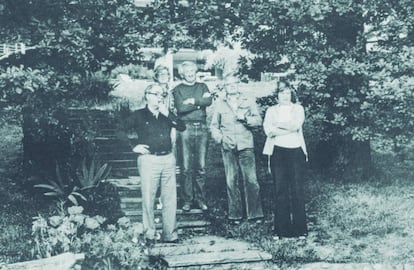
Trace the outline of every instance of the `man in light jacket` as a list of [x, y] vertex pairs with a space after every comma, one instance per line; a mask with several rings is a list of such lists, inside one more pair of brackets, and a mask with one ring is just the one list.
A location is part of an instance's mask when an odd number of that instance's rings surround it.
[[262, 222], [263, 214], [259, 192], [259, 186], [256, 174], [253, 135], [250, 129], [261, 125], [262, 121], [256, 103], [252, 100], [242, 97], [239, 91], [239, 82], [237, 78], [233, 77], [229, 77], [225, 79], [225, 99], [217, 101], [214, 109], [210, 128], [212, 137], [217, 143], [221, 144], [221, 148], [226, 177], [229, 213], [228, 218], [232, 224], [239, 224], [243, 216], [240, 179], [239, 178], [239, 167], [241, 172], [241, 179], [243, 183], [245, 199], [246, 213], [247, 219], [257, 222]]

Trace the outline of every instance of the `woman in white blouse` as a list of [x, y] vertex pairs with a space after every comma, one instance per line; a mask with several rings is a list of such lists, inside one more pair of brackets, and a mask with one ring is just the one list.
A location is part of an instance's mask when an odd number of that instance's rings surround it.
[[296, 237], [303, 238], [307, 236], [307, 229], [304, 196], [303, 186], [305, 161], [307, 160], [307, 153], [302, 131], [302, 126], [305, 118], [303, 107], [297, 101], [296, 96], [293, 90], [287, 82], [279, 82], [277, 90], [278, 104], [268, 108], [265, 115], [263, 126], [267, 137], [263, 153], [269, 156], [270, 168], [275, 186], [274, 225], [274, 239], [278, 239], [282, 237]]

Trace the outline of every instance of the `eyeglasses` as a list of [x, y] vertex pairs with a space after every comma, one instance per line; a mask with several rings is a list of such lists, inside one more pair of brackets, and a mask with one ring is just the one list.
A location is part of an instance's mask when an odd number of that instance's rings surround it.
[[162, 97], [164, 98], [168, 96], [168, 93], [166, 92], [147, 92], [147, 94], [154, 95], [158, 97]]

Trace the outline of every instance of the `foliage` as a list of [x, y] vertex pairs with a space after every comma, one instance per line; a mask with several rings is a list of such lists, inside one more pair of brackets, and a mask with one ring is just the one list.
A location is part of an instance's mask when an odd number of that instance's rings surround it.
[[238, 23], [239, 19], [236, 14], [237, 12], [229, 1], [224, 1], [206, 0], [196, 1], [192, 0], [188, 1], [179, 1], [161, 0], [155, 2], [147, 7], [145, 11], [148, 19], [147, 29], [145, 29], [147, 41], [149, 46], [157, 46], [165, 49], [174, 48], [178, 48], [213, 49], [217, 47], [220, 41], [224, 41], [228, 44], [228, 38], [232, 33], [228, 30], [234, 25]]
[[[0, 110], [8, 110], [11, 105], [19, 110], [24, 109], [30, 111], [30, 119], [36, 124], [27, 131], [31, 133], [28, 137], [42, 141], [70, 136], [61, 118], [57, 116], [60, 112], [69, 107], [87, 105], [108, 100], [108, 94], [113, 88], [108, 74], [112, 68], [121, 64], [136, 63], [140, 62], [139, 48], [142, 41], [142, 36], [139, 31], [142, 11], [138, 10], [128, 0], [106, 1], [50, 1], [42, 0], [29, 2], [25, 1], [15, 1], [2, 3], [0, 13], [0, 36], [3, 42], [8, 43], [21, 42], [25, 43], [28, 49], [24, 55], [20, 54], [12, 55], [0, 61]], [[76, 135], [74, 140], [82, 140], [89, 135], [82, 131], [78, 130], [80, 134], [72, 130]]]
[[42, 188], [48, 190], [44, 194], [45, 196], [49, 196], [57, 198], [60, 201], [65, 204], [70, 203], [74, 205], [79, 205], [79, 199], [86, 200], [85, 196], [80, 193], [81, 189], [77, 186], [73, 184], [73, 180], [69, 179], [68, 181], [63, 179], [60, 171], [59, 166], [56, 166], [56, 175], [57, 181], [50, 180], [48, 184], [37, 184], [33, 186], [36, 188]]
[[[237, 18], [233, 38], [242, 43], [244, 48], [249, 49], [256, 57], [240, 59], [241, 71], [257, 79], [261, 72], [282, 72], [293, 68], [295, 72], [287, 78], [296, 84], [299, 95], [306, 109], [307, 121], [311, 127], [312, 143], [327, 146], [312, 153], [315, 161], [319, 152], [328, 156], [321, 168], [342, 168], [353, 167], [364, 170], [363, 178], [370, 170], [369, 143], [372, 139], [387, 136], [395, 141], [396, 148], [408, 142], [413, 135], [414, 97], [412, 90], [412, 61], [414, 53], [411, 47], [413, 43], [413, 19], [406, 13], [414, 10], [413, 4], [405, 0], [391, 2], [387, 1], [340, 1], [323, 2], [319, 1], [235, 1]], [[281, 64], [286, 56], [290, 65]], [[369, 146], [358, 147], [364, 144]]]
[[59, 254], [63, 252], [85, 253], [86, 257], [84, 264], [87, 269], [108, 269], [103, 266], [112, 267], [112, 269], [132, 269], [145, 266], [145, 256], [143, 252], [143, 230], [142, 225], [138, 225], [133, 226], [128, 219], [124, 218], [119, 219], [116, 225], [108, 225], [105, 229], [102, 225], [105, 219], [99, 216], [91, 217], [83, 213], [83, 208], [79, 206], [68, 207], [67, 211], [63, 209], [56, 215], [47, 218], [40, 216], [34, 218], [32, 229], [34, 240], [33, 252], [35, 256], [41, 258]]
[[77, 180], [79, 181], [80, 187], [82, 189], [87, 189], [96, 187], [101, 181], [105, 180], [109, 176], [111, 169], [111, 167], [106, 163], [101, 166], [100, 167], [99, 162], [94, 159], [91, 160], [89, 167], [87, 165], [86, 157], [82, 163], [82, 167], [78, 176]]
[[56, 165], [56, 181], [50, 180], [48, 184], [37, 184], [33, 186], [37, 188], [47, 189], [44, 195], [54, 197], [66, 205], [70, 203], [76, 206], [80, 204], [80, 200], [86, 201], [87, 199], [84, 194], [85, 190], [97, 188], [100, 183], [107, 178], [110, 172], [110, 168], [107, 163], [100, 166], [98, 161], [93, 159], [88, 167], [86, 159], [84, 159], [79, 173], [78, 174], [76, 179], [72, 179], [71, 177], [62, 175], [61, 171], [58, 165]]
[[374, 64], [370, 67], [373, 75], [370, 82], [370, 90], [367, 98], [361, 106], [372, 121], [370, 127], [373, 133], [393, 140], [394, 146], [394, 151], [398, 154], [403, 154], [403, 148], [411, 142], [414, 128], [414, 93], [412, 90], [414, 86], [413, 70], [414, 58], [414, 47], [401, 46], [403, 47], [394, 49], [394, 52], [378, 52], [372, 55], [371, 60]]
[[98, 215], [102, 216], [106, 218], [106, 223], [112, 224], [116, 222], [119, 218], [123, 216], [124, 214], [121, 208], [120, 196], [119, 195], [116, 187], [110, 183], [106, 182], [102, 182], [94, 188], [90, 189], [82, 190], [82, 194], [86, 197], [87, 201], [81, 201], [81, 205], [85, 208], [85, 214], [93, 216]]
[[[413, 20], [409, 15], [414, 8], [409, 0], [390, 1], [332, 1], [328, 3], [317, 1], [220, 1], [214, 0], [192, 1], [180, 1], [160, 0], [140, 9], [127, 0], [111, 1], [105, 4], [101, 1], [75, 1], [58, 1], [59, 5], [44, 0], [27, 4], [22, 1], [7, 2], [2, 9], [4, 20], [2, 36], [7, 41], [15, 40], [13, 33], [19, 33], [20, 37], [34, 42], [43, 48], [37, 55], [26, 56], [31, 64], [46, 65], [60, 75], [51, 85], [58, 82], [66, 92], [77, 88], [77, 81], [81, 81], [87, 72], [107, 72], [119, 65], [138, 64], [141, 60], [138, 48], [142, 46], [157, 46], [165, 49], [185, 47], [200, 48], [215, 48], [220, 44], [229, 44], [230, 38], [239, 42], [256, 56], [240, 59], [243, 73], [247, 73], [257, 79], [262, 71], [271, 72], [281, 72], [288, 68], [295, 68], [294, 80], [299, 82], [298, 89], [314, 125], [320, 130], [319, 138], [326, 141], [338, 136], [349, 142], [356, 141], [366, 142], [379, 134], [397, 138], [396, 145], [402, 144], [412, 136], [413, 125], [411, 121], [413, 114], [410, 67], [412, 58]], [[280, 65], [282, 57], [287, 57], [291, 65]], [[13, 16], [15, 10], [20, 10], [21, 17]], [[398, 83], [398, 87], [390, 86], [386, 81]], [[367, 50], [367, 43], [376, 50]], [[384, 92], [391, 94], [384, 96]]]
[[[414, 55], [412, 50], [403, 49], [409, 38], [401, 38], [391, 41], [391, 36], [395, 36], [395, 31], [400, 34], [412, 30], [411, 18], [404, 15], [407, 11], [403, 7], [404, 0], [391, 4], [387, 1], [380, 1], [374, 5], [370, 2], [349, 1], [345, 2], [335, 1], [331, 3], [309, 1], [282, 3], [268, 2], [263, 5], [253, 4], [250, 9], [246, 6], [245, 15], [253, 20], [245, 21], [243, 42], [263, 59], [263, 56], [270, 63], [276, 63], [281, 56], [287, 55], [296, 70], [296, 79], [299, 83], [299, 91], [308, 110], [308, 115], [317, 119], [323, 131], [323, 139], [328, 139], [332, 136], [351, 136], [353, 140], [365, 141], [372, 137], [378, 129], [376, 124], [387, 119], [377, 117], [386, 110], [388, 115], [399, 122], [401, 116], [388, 106], [387, 110], [384, 106], [378, 108], [370, 107], [372, 94], [381, 100], [388, 99], [397, 100], [402, 98], [411, 103], [414, 96], [402, 87], [397, 87], [400, 96], [396, 93], [387, 97], [383, 95], [384, 90], [378, 91], [381, 86], [373, 87], [368, 86], [378, 80], [392, 81], [401, 77], [403, 84], [410, 76], [410, 64], [397, 66], [392, 63], [401, 63], [402, 58], [409, 60]], [[376, 51], [366, 51], [366, 41], [375, 34], [389, 36], [384, 42], [390, 44], [378, 43]], [[410, 136], [410, 126], [405, 126], [400, 135]], [[386, 17], [390, 19], [392, 27], [385, 25]], [[392, 10], [390, 18], [385, 14], [388, 9]], [[366, 31], [366, 25], [372, 25], [371, 31]], [[394, 59], [391, 63], [384, 59]], [[414, 112], [407, 110], [409, 116]], [[276, 44], [276, 52], [272, 45]], [[276, 29], [273, 25], [279, 25]], [[413, 8], [412, 3], [409, 8]]]
[[[6, 2], [3, 6], [1, 26], [5, 30], [2, 34], [2, 38], [5, 42], [24, 41], [30, 45], [47, 49], [40, 53], [45, 56], [57, 52], [65, 58], [66, 62], [58, 64], [69, 69], [94, 72], [104, 67], [110, 67], [121, 61], [137, 61], [139, 57], [138, 49], [143, 41], [140, 29], [143, 19], [141, 11], [134, 7], [132, 3], [126, 0], [108, 1], [97, 1], [93, 0], [83, 1], [43, 1], [32, 2], [20, 1]], [[15, 16], [17, 10], [19, 10], [19, 16]]]
[[13, 66], [7, 68], [1, 72], [0, 79], [0, 85], [1, 107], [8, 105], [22, 105], [28, 100], [30, 95], [33, 95], [33, 92], [38, 91], [56, 90], [55, 86], [60, 87], [57, 85], [52, 86], [51, 78], [53, 74], [52, 72], [45, 72], [38, 69], [26, 68], [22, 66]]

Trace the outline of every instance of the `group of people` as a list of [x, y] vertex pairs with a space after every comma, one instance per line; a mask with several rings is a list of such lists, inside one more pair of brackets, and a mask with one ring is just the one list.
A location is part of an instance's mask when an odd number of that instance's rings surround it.
[[154, 71], [154, 82], [145, 89], [144, 98], [146, 102], [145, 108], [133, 112], [128, 118], [123, 120], [123, 129], [132, 130], [138, 134], [138, 139], [130, 141], [132, 150], [138, 154], [137, 160], [139, 173], [141, 177], [143, 223], [146, 239], [153, 240], [156, 236], [154, 217], [154, 208], [158, 187], [161, 189], [160, 197], [162, 205], [162, 241], [167, 242], [178, 242], [176, 226], [177, 195], [176, 186], [176, 158], [178, 153], [182, 158], [182, 168], [183, 180], [182, 187], [183, 211], [191, 211], [194, 207], [205, 211], [209, 209], [205, 193], [207, 148], [210, 134], [214, 141], [221, 145], [221, 153], [225, 171], [228, 200], [228, 219], [231, 224], [240, 224], [244, 216], [250, 221], [261, 223], [264, 217], [260, 195], [260, 187], [257, 179], [252, 128], [263, 126], [267, 139], [262, 153], [269, 156], [269, 167], [275, 184], [274, 217], [274, 238], [287, 237], [305, 237], [307, 232], [303, 185], [303, 168], [307, 156], [302, 130], [304, 119], [304, 109], [297, 101], [292, 87], [286, 83], [279, 83], [277, 88], [279, 104], [268, 108], [263, 121], [255, 102], [243, 96], [239, 89], [239, 80], [231, 75], [224, 79], [224, 96], [216, 101], [213, 107], [211, 122], [207, 124], [207, 107], [213, 104], [213, 98], [206, 84], [196, 81], [197, 65], [193, 62], [187, 61], [182, 63], [179, 72], [182, 82], [170, 90], [170, 70], [165, 66], [157, 66]]

